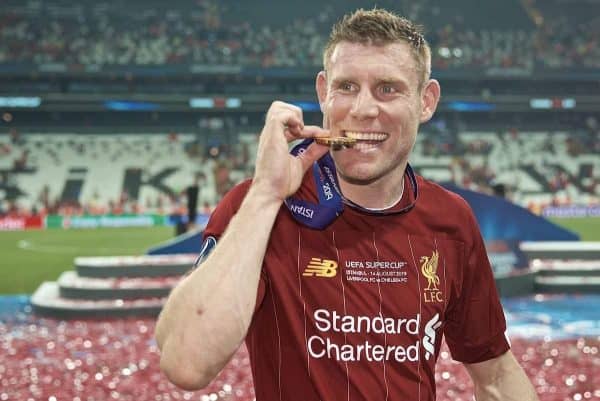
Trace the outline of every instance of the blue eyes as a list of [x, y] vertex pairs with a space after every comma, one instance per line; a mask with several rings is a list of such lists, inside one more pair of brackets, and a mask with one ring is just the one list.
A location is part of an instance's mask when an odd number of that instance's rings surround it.
[[[385, 84], [381, 84], [383, 85], [378, 86], [376, 90], [378, 94], [379, 93], [383, 95], [389, 95], [398, 93], [396, 86]], [[355, 92], [359, 90], [356, 84], [348, 82], [343, 82], [338, 85], [338, 90], [345, 92]]]

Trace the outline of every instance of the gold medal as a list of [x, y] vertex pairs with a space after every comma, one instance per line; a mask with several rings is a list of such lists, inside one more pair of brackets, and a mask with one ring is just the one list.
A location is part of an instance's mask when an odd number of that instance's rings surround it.
[[340, 147], [342, 146], [346, 147], [350, 147], [356, 144], [357, 140], [353, 138], [347, 137], [315, 137], [314, 139], [316, 143], [327, 146]]

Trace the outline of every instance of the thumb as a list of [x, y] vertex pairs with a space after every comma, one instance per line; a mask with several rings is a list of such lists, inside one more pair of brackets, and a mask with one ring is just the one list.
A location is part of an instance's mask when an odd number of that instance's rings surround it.
[[329, 152], [329, 146], [320, 145], [314, 142], [308, 146], [304, 152], [297, 156], [301, 163], [303, 172], [306, 172], [309, 167], [315, 162]]

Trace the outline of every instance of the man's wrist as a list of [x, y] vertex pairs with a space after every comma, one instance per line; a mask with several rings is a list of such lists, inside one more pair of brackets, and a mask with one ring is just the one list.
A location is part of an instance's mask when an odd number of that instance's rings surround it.
[[253, 183], [250, 187], [248, 192], [245, 198], [244, 203], [251, 203], [253, 208], [257, 208], [261, 213], [270, 211], [277, 212], [283, 203], [283, 200], [280, 198], [270, 190], [263, 188], [255, 183]]

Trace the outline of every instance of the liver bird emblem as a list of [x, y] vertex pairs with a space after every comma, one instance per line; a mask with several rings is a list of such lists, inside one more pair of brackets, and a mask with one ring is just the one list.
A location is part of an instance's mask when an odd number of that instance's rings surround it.
[[422, 274], [426, 277], [428, 281], [428, 285], [426, 290], [438, 290], [438, 286], [440, 282], [440, 280], [437, 274], [438, 262], [439, 255], [436, 249], [429, 258], [429, 256], [422, 256], [420, 260], [422, 264], [421, 267]]

